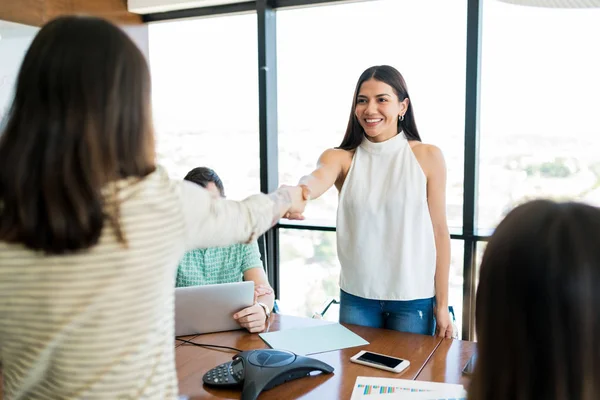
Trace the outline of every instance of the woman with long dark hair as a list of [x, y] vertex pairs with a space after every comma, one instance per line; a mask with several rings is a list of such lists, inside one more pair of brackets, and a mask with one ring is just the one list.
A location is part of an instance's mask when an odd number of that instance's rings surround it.
[[518, 400], [522, 399], [575, 400], [594, 400], [600, 397], [600, 209], [579, 203], [559, 203], [543, 200], [536, 200], [517, 207], [508, 214], [495, 231], [486, 247], [482, 261], [476, 303], [476, 323], [478, 355], [473, 377], [469, 387], [469, 400]]
[[403, 76], [391, 66], [382, 65], [369, 68], [362, 73], [357, 82], [346, 132], [339, 147], [326, 150], [319, 159], [316, 170], [299, 181], [310, 190], [312, 198], [317, 198], [335, 184], [339, 192], [339, 200], [336, 232], [341, 269], [340, 322], [426, 334], [433, 334], [436, 323], [439, 336], [452, 337], [452, 328], [448, 312], [448, 287], [450, 255], [450, 241], [445, 212], [446, 169], [441, 151], [435, 146], [422, 143], [415, 121], [413, 108]]
[[190, 182], [170, 181], [163, 170], [156, 166], [151, 113], [149, 71], [143, 55], [123, 31], [102, 19], [85, 17], [60, 17], [41, 28], [26, 54], [17, 79], [15, 97], [0, 139], [0, 353], [5, 395], [10, 399], [175, 399], [178, 393], [174, 362], [174, 286], [176, 266], [186, 250], [252, 241], [286, 213], [298, 219], [304, 207], [301, 188], [285, 187], [269, 195], [258, 194], [238, 203], [214, 198], [204, 189]]

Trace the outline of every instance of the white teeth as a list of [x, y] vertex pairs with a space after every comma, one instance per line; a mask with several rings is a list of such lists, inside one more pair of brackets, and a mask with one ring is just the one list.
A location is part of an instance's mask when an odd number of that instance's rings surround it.
[[366, 119], [367, 124], [368, 123], [371, 123], [381, 121], [381, 119]]

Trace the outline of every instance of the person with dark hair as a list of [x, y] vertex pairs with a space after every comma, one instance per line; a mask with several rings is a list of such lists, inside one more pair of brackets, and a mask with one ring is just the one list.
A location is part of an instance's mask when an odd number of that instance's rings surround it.
[[223, 183], [220, 178], [213, 169], [205, 167], [198, 167], [189, 171], [183, 179], [194, 183], [214, 193], [223, 198], [225, 198], [225, 192]]
[[469, 400], [543, 399], [596, 400], [600, 397], [600, 208], [573, 202], [560, 203], [544, 200], [536, 200], [519, 206], [512, 210], [498, 226], [487, 245], [482, 259], [476, 303], [477, 360], [469, 390]]
[[305, 204], [300, 187], [283, 187], [270, 195], [258, 194], [239, 202], [213, 198], [207, 191], [191, 183], [171, 180], [155, 162], [149, 72], [144, 56], [126, 34], [113, 24], [99, 18], [70, 16], [55, 19], [41, 28], [27, 51], [18, 74], [14, 99], [0, 138], [0, 358], [5, 396], [10, 399], [176, 399], [178, 393], [174, 357], [174, 302], [175, 268], [186, 250], [253, 241], [281, 217], [300, 218]]
[[446, 167], [440, 148], [422, 142], [416, 126], [413, 108], [403, 76], [394, 67], [383, 65], [369, 68], [362, 73], [356, 85], [346, 133], [339, 147], [326, 150], [319, 158], [316, 170], [300, 179], [300, 184], [307, 187], [313, 199], [317, 198], [334, 185], [339, 192], [336, 233], [339, 260], [341, 265], [340, 322], [432, 335], [437, 322], [437, 334], [443, 337], [452, 337], [452, 329], [448, 309], [448, 289], [450, 254], [450, 240], [445, 211]]
[[[274, 306], [274, 293], [269, 283], [262, 264], [261, 257], [257, 242], [253, 241], [252, 243], [241, 243], [218, 247], [191, 250], [185, 253], [177, 269], [176, 287], [182, 287], [248, 281], [253, 281], [255, 285], [255, 304], [239, 311], [233, 316], [241, 326], [253, 333], [262, 331], [267, 327], [266, 323]], [[216, 198], [225, 198], [224, 184], [214, 170], [206, 167], [197, 167], [188, 172], [184, 179], [205, 188]]]

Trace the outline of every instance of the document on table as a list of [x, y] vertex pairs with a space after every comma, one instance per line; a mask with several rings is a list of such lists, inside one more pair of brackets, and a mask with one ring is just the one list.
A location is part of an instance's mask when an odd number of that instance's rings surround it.
[[368, 342], [345, 327], [337, 323], [332, 323], [319, 326], [284, 330], [258, 334], [271, 348], [291, 351], [297, 354], [302, 355], [313, 354], [370, 344]]
[[359, 376], [356, 380], [354, 388], [352, 393], [351, 400], [466, 400], [466, 392], [462, 385], [409, 380], [388, 378], [366, 377]]

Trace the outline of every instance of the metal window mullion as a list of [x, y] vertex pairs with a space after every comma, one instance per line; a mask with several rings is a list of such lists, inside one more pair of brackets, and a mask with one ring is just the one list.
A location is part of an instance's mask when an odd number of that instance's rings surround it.
[[[466, 73], [465, 114], [464, 168], [463, 219], [463, 233], [466, 238], [471, 238], [475, 236], [476, 225], [478, 171], [479, 141], [480, 86], [481, 34], [482, 0], [467, 0], [467, 7]], [[475, 293], [475, 252], [476, 242], [472, 239], [466, 239], [464, 249], [464, 262], [463, 275], [464, 279], [463, 294], [463, 316], [462, 337], [467, 340], [473, 337]]]
[[[258, 0], [256, 3], [258, 38], [259, 115], [260, 176], [261, 192], [266, 193], [272, 192], [278, 188], [278, 136], [277, 103], [276, 40], [276, 16], [272, 1], [266, 0]], [[275, 227], [265, 233], [265, 247], [268, 277], [277, 297], [279, 297], [279, 229]]]

